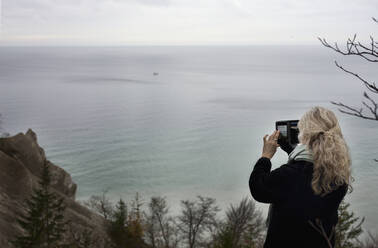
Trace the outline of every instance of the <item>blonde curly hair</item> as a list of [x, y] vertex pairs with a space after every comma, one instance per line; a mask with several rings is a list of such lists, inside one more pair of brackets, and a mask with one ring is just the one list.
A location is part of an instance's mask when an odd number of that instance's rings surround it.
[[350, 190], [352, 190], [350, 183], [352, 179], [351, 176], [351, 160], [348, 147], [343, 136], [336, 116], [332, 111], [322, 107], [316, 106], [304, 114], [298, 123], [299, 135], [298, 137], [300, 142], [308, 147], [312, 153], [314, 161], [313, 175], [311, 185], [315, 194], [323, 196], [329, 193], [343, 184], [347, 184]]

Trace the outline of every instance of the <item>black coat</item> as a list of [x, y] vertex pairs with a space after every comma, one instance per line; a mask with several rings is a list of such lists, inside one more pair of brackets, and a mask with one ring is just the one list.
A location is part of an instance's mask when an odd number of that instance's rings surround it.
[[[289, 164], [285, 164], [271, 172], [271, 161], [267, 158], [261, 157], [257, 162], [250, 176], [249, 185], [252, 196], [257, 201], [265, 203], [273, 203], [272, 211], [265, 242], [264, 248], [293, 248], [297, 247], [316, 248], [329, 248], [325, 238], [312, 227], [310, 222], [317, 226], [316, 219], [320, 220], [327, 235], [330, 235], [332, 229], [336, 224], [338, 220], [337, 211], [340, 203], [346, 194], [348, 186], [344, 185], [336, 189], [323, 197], [314, 194], [311, 187], [313, 164], [305, 161], [294, 161]], [[334, 242], [334, 234], [330, 240], [333, 248]]]

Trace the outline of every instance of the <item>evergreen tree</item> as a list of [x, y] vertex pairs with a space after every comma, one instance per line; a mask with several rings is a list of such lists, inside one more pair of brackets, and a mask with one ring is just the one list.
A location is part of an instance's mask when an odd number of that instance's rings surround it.
[[129, 217], [129, 230], [134, 239], [138, 240], [142, 240], [143, 238], [143, 234], [144, 232], [142, 224], [142, 213], [141, 208], [143, 204], [140, 199], [138, 194], [137, 192], [134, 199], [131, 203], [131, 211], [128, 217]]
[[130, 213], [128, 213], [127, 206], [124, 201], [120, 199], [115, 208], [112, 214], [112, 218], [110, 222], [110, 228], [109, 233], [112, 240], [116, 248], [142, 248], [147, 247], [141, 235], [143, 235], [143, 231], [140, 216], [140, 208], [141, 204], [139, 200], [138, 196], [136, 196], [136, 200], [132, 203], [132, 207]]
[[359, 246], [357, 242], [360, 235], [363, 231], [361, 227], [362, 223], [364, 222], [364, 218], [360, 219], [359, 217], [355, 217], [354, 213], [348, 210], [350, 204], [342, 201], [339, 207], [338, 212], [339, 219], [335, 229], [335, 248], [358, 248]]
[[117, 204], [113, 213], [112, 220], [110, 226], [110, 230], [109, 230], [111, 238], [117, 247], [125, 247], [127, 244], [128, 231], [127, 228], [127, 218], [128, 214], [127, 211], [127, 207], [125, 203], [122, 199], [120, 199]]
[[47, 162], [43, 165], [41, 178], [39, 182], [39, 187], [33, 190], [30, 198], [26, 200], [26, 214], [22, 214], [17, 220], [18, 223], [23, 230], [23, 233], [16, 237], [11, 243], [18, 248], [49, 248], [64, 247], [62, 239], [66, 230], [65, 228], [67, 223], [64, 219], [64, 214], [65, 206], [63, 202], [63, 198], [59, 197], [56, 193], [50, 191], [51, 176]]

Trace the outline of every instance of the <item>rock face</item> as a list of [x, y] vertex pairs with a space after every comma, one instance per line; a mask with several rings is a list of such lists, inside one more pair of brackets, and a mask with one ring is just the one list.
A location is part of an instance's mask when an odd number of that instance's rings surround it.
[[73, 233], [77, 234], [85, 230], [92, 232], [92, 237], [96, 237], [98, 241], [91, 247], [104, 247], [104, 241], [106, 234], [104, 227], [104, 220], [102, 217], [76, 202], [75, 197], [77, 186], [72, 180], [70, 175], [61, 168], [55, 165], [46, 159], [44, 151], [38, 144], [36, 135], [30, 128], [26, 134], [20, 133], [12, 137], [0, 138], [0, 247], [4, 248], [13, 247], [8, 243], [15, 235], [21, 232], [16, 220], [20, 213], [24, 212], [25, 200], [30, 196], [32, 189], [38, 185], [38, 183], [43, 164], [48, 162], [52, 178], [51, 182], [53, 190], [64, 198], [66, 206], [66, 219], [70, 221], [72, 229], [71, 236], [67, 234], [67, 239], [73, 238]]

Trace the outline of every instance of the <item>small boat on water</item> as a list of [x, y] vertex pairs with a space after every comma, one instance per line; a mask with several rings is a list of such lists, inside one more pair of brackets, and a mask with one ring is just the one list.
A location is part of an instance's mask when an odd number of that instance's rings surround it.
[[157, 72], [153, 72], [153, 76], [158, 76], [160, 74]]

